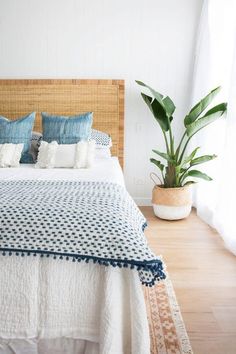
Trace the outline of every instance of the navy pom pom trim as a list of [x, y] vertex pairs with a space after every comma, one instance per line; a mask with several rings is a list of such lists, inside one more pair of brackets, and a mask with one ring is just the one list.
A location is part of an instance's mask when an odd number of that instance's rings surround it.
[[[47, 257], [51, 257], [54, 259], [65, 260], [75, 262], [79, 262], [83, 261], [86, 263], [92, 262], [96, 264], [121, 268], [128, 268], [138, 270], [141, 283], [146, 286], [154, 286], [156, 282], [165, 279], [166, 277], [164, 270], [163, 262], [160, 259], [156, 260], [143, 262], [132, 260], [121, 260], [99, 258], [93, 256], [83, 255], [77, 255], [64, 253], [52, 252], [40, 250], [28, 250], [4, 249], [0, 248], [0, 250], [3, 256], [12, 256], [12, 255], [24, 257], [25, 256], [39, 256], [40, 258]], [[150, 273], [147, 275], [149, 276], [141, 274], [144, 272]]]

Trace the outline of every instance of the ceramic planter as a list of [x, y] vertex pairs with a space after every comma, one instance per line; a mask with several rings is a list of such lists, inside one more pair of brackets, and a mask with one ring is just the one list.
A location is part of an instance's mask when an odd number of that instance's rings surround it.
[[154, 212], [156, 216], [162, 219], [171, 220], [177, 220], [185, 218], [190, 214], [192, 205], [192, 191], [191, 186], [187, 186], [176, 188], [164, 188], [160, 185], [156, 185], [153, 189], [152, 196], [152, 201]]

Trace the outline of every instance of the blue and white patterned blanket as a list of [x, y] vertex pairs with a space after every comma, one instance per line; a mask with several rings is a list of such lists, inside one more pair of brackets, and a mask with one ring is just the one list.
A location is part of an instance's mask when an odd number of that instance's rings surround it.
[[37, 255], [75, 261], [82, 261], [98, 263], [107, 266], [129, 267], [138, 270], [140, 279], [143, 284], [151, 286], [158, 280], [165, 278], [162, 262], [148, 247], [143, 231], [146, 225], [146, 220], [124, 188], [116, 184], [104, 182], [70, 181], [0, 181], [0, 250], [3, 255], [13, 255], [24, 256]]

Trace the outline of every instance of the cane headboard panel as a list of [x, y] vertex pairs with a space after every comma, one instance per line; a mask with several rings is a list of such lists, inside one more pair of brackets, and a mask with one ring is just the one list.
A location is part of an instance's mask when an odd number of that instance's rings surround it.
[[94, 114], [94, 119], [93, 128], [109, 133], [113, 140], [112, 154], [118, 156], [121, 164], [123, 167], [123, 150], [124, 128], [124, 80], [81, 80], [0, 80], [0, 114], [11, 119], [22, 116], [33, 111], [37, 112], [34, 130], [38, 131], [42, 131], [41, 118], [40, 112], [48, 112], [49, 114], [70, 115], [92, 111]]

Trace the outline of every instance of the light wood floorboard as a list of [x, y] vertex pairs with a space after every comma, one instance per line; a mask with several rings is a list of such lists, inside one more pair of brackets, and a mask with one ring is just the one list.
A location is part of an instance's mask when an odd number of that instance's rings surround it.
[[151, 207], [141, 207], [142, 211], [148, 220], [148, 227], [146, 233], [150, 246], [157, 254], [161, 254], [165, 261], [171, 279], [173, 283], [174, 287], [194, 353], [197, 354], [236, 354], [236, 257], [226, 250], [220, 237], [216, 232], [198, 218], [194, 210], [188, 219], [177, 221], [164, 221], [155, 217]]

